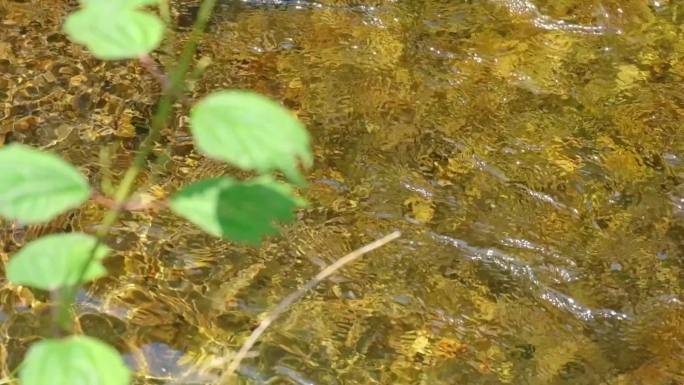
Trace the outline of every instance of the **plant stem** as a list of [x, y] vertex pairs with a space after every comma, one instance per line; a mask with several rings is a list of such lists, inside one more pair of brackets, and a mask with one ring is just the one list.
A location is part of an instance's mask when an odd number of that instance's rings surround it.
[[[132, 193], [135, 181], [146, 165], [146, 161], [153, 149], [155, 142], [159, 139], [161, 132], [167, 125], [171, 115], [175, 101], [184, 90], [186, 76], [192, 63], [199, 42], [209, 21], [217, 0], [204, 0], [201, 5], [189, 39], [185, 44], [178, 62], [168, 79], [168, 88], [159, 100], [156, 111], [151, 120], [149, 133], [142, 143], [131, 165], [126, 171], [114, 195], [114, 205], [106, 214], [96, 233], [97, 242], [91, 251], [88, 259], [79, 272], [77, 282], [82, 282], [90, 266], [94, 262], [97, 250], [104, 242], [112, 227], [119, 217], [126, 202]], [[66, 290], [60, 301], [60, 309], [58, 322], [62, 325], [69, 325], [69, 309], [75, 300], [80, 285], [75, 285]]]
[[161, 0], [159, 5], [160, 15], [161, 18], [167, 26], [169, 28], [171, 28], [171, 13], [170, 11], [169, 0]]
[[[53, 337], [57, 338], [63, 336], [66, 324], [64, 324], [61, 315], [61, 307], [50, 306], [50, 308], [52, 323], [51, 327], [52, 327], [51, 333]], [[64, 289], [55, 289], [50, 291], [50, 298], [51, 302], [59, 303], [60, 298], [60, 294]]]

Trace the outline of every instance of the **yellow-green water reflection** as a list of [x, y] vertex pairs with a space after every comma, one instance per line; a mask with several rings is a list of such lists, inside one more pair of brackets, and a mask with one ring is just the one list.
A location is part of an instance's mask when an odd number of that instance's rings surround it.
[[[315, 137], [316, 165], [309, 175], [311, 208], [301, 212], [301, 221], [257, 251], [213, 239], [168, 213], [129, 213], [116, 229], [111, 246], [121, 251], [110, 262], [111, 276], [92, 286], [80, 309], [81, 329], [115, 344], [141, 372], [140, 383], [210, 383], [213, 375], [196, 373], [195, 365], [230, 355], [258, 323], [259, 315], [337, 257], [363, 243], [398, 228], [405, 237], [348, 268], [291, 309], [264, 337], [257, 353], [242, 369], [244, 383], [294, 384], [544, 384], [684, 385], [684, 91], [683, 1], [613, 0], [333, 1], [222, 2], [200, 52], [214, 61], [204, 80], [194, 83], [193, 98], [219, 87], [249, 88], [268, 94], [294, 110]], [[4, 139], [42, 145], [81, 165], [95, 184], [100, 182], [99, 147], [113, 143], [115, 173], [130, 160], [158, 91], [153, 79], [134, 63], [99, 63], [57, 33], [66, 9], [62, 2], [0, 1], [0, 100], [0, 133]], [[170, 160], [153, 164], [154, 172], [141, 181], [148, 193], [161, 196], [198, 177], [228, 172], [192, 153], [185, 120], [178, 119], [157, 149]], [[27, 345], [45, 330], [41, 295], [6, 286], [2, 291], [5, 370], [16, 365]], [[46, 230], [93, 228], [100, 219], [102, 209], [93, 205]], [[4, 259], [34, 233], [5, 228]], [[175, 3], [181, 42], [194, 9], [194, 2]]]

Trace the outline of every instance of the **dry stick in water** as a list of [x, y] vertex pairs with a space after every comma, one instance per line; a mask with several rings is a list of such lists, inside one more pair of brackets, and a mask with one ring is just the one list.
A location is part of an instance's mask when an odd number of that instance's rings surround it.
[[365, 254], [374, 250], [398, 238], [401, 234], [398, 230], [373, 242], [353, 251], [325, 268], [298, 290], [290, 294], [286, 297], [274, 308], [267, 315], [244, 343], [238, 352], [230, 362], [227, 369], [219, 380], [219, 384], [226, 382], [235, 372], [238, 368], [241, 362], [247, 355], [250, 350], [265, 331], [290, 305], [298, 300], [308, 291], [347, 264], [352, 262]]

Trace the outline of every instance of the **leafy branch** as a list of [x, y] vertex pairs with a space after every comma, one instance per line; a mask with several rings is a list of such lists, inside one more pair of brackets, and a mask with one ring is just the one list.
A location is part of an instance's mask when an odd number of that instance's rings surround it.
[[[104, 60], [138, 59], [162, 84], [162, 93], [150, 122], [150, 130], [111, 197], [95, 196], [98, 201], [107, 203], [109, 208], [94, 235], [75, 232], [49, 235], [29, 242], [9, 260], [6, 277], [13, 283], [51, 291], [58, 305], [54, 323], [62, 328], [56, 337], [72, 331], [70, 310], [79, 289], [84, 283], [105, 276], [106, 270], [101, 262], [111, 251], [105, 244], [113, 226], [127, 207], [138, 177], [145, 168], [148, 157], [174, 112], [174, 103], [185, 98], [186, 84], [198, 46], [217, 0], [203, 0], [189, 37], [173, 70], [167, 76], [154, 63], [149, 54], [161, 44], [165, 27], [171, 22], [168, 1], [154, 0], [116, 0], [98, 1], [82, 0], [81, 9], [67, 16], [64, 29], [74, 43], [85, 45], [94, 56]], [[259, 173], [260, 177], [243, 181], [225, 177], [197, 182], [175, 193], [170, 200], [170, 209], [210, 233], [230, 240], [258, 245], [263, 237], [277, 233], [276, 222], [294, 221], [293, 211], [306, 203], [294, 195], [290, 185], [274, 180], [270, 174], [280, 170], [292, 181], [303, 184], [298, 165], [310, 166], [312, 160], [308, 133], [292, 114], [278, 104], [262, 96], [247, 91], [219, 91], [200, 100], [191, 110], [191, 129], [199, 152], [242, 169]], [[44, 223], [69, 210], [76, 209], [93, 195], [87, 180], [76, 168], [57, 156], [22, 144], [10, 144], [0, 149], [0, 217], [26, 224]], [[62, 338], [45, 339], [32, 345], [19, 368], [19, 379], [23, 385], [71, 385], [75, 384], [128, 385], [130, 372], [114, 348], [92, 337], [72, 335]], [[144, 8], [159, 4], [161, 19]], [[199, 75], [206, 63], [201, 60], [192, 76]]]
[[[114, 194], [113, 201], [113, 206], [106, 214], [96, 234], [97, 241], [91, 251], [90, 255], [81, 268], [78, 275], [77, 283], [82, 282], [90, 266], [96, 258], [97, 248], [104, 242], [112, 227], [120, 215], [126, 203], [133, 191], [135, 180], [145, 167], [146, 160], [153, 149], [155, 143], [159, 138], [161, 132], [167, 125], [172, 113], [173, 104], [178, 95], [184, 90], [185, 82], [185, 77], [189, 70], [200, 39], [210, 18], [217, 0], [204, 0], [201, 5], [189, 39], [185, 45], [176, 68], [172, 71], [165, 91], [160, 98], [156, 111], [151, 121], [150, 130], [137, 153], [131, 165], [127, 170]], [[75, 299], [79, 286], [72, 284], [65, 294], [61, 304], [59, 323], [65, 326], [68, 321], [68, 309]], [[141, 56], [143, 61], [150, 56], [146, 54]]]

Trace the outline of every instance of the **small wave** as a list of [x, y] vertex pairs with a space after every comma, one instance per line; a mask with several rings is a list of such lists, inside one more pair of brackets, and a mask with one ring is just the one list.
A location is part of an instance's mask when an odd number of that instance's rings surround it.
[[437, 241], [464, 250], [466, 258], [478, 261], [497, 268], [526, 283], [528, 289], [534, 293], [537, 298], [571, 314], [580, 320], [589, 321], [601, 319], [629, 320], [629, 315], [609, 309], [593, 309], [581, 304], [571, 297], [544, 284], [538, 277], [537, 268], [495, 248], [480, 248], [470, 245], [465, 241], [456, 239], [449, 236], [432, 232], [430, 236]]
[[507, 8], [511, 13], [523, 16], [528, 16], [532, 24], [539, 29], [587, 34], [593, 34], [598, 35], [600, 34], [611, 33], [619, 34], [623, 32], [618, 29], [611, 29], [606, 26], [574, 23], [570, 23], [563, 20], [556, 19], [544, 14], [538, 9], [536, 5], [529, 0], [492, 0], [497, 4], [499, 4]]

